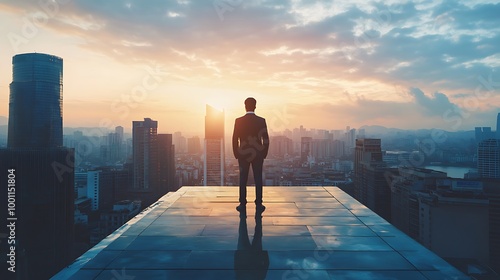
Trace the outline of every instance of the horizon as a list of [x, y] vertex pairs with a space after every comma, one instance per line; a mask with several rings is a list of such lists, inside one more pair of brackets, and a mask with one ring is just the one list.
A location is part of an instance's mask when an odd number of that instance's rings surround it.
[[276, 4], [271, 1], [235, 2], [218, 7], [215, 0], [198, 3], [187, 1], [153, 1], [139, 5], [132, 1], [123, 4], [59, 0], [48, 4], [36, 1], [9, 1], [0, 4], [0, 32], [6, 35], [0, 44], [4, 51], [0, 57], [0, 123], [8, 117], [9, 85], [12, 80], [12, 56], [23, 53], [40, 52], [62, 57], [64, 70], [63, 89], [63, 127], [123, 127], [131, 131], [131, 122], [148, 117], [159, 121], [159, 133], [180, 132], [202, 136], [206, 104], [225, 110], [225, 134], [233, 128], [235, 118], [245, 114], [243, 100], [251, 95], [257, 99], [257, 114], [267, 119], [269, 129], [275, 132], [302, 125], [308, 128], [338, 130], [376, 125], [404, 130], [441, 129], [448, 131], [469, 131], [477, 127], [496, 127], [496, 118], [500, 108], [500, 83], [498, 45], [500, 38], [497, 15], [500, 10], [500, 3], [488, 1], [462, 1], [451, 3], [418, 3], [408, 2], [401, 4], [337, 2], [329, 5], [323, 2], [294, 1]]

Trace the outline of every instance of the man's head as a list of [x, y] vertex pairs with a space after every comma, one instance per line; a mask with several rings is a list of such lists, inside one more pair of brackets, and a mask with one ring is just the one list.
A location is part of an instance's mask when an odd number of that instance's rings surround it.
[[245, 102], [244, 101], [246, 111], [251, 111], [253, 112], [255, 110], [256, 106], [256, 100], [252, 97], [250, 97], [246, 99]]

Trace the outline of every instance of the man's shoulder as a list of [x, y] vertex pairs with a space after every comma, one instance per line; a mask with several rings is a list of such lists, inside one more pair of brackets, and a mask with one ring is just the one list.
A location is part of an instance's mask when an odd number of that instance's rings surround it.
[[265, 121], [265, 118], [258, 116], [254, 114], [246, 114], [242, 116], [235, 119], [236, 122], [238, 122], [245, 119], [248, 120], [254, 120]]

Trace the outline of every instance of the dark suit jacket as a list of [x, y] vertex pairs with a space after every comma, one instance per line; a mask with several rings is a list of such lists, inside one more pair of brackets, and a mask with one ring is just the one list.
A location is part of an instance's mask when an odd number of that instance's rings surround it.
[[251, 161], [258, 157], [263, 159], [267, 157], [269, 146], [269, 137], [266, 122], [264, 118], [254, 115], [256, 114], [247, 113], [247, 114], [235, 120], [235, 125], [232, 140], [233, 152], [236, 159], [244, 159]]

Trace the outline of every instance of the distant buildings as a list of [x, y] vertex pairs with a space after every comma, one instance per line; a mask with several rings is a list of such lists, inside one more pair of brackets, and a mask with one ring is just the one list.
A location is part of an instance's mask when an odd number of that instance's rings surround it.
[[273, 136], [275, 137], [271, 137], [270, 142], [269, 151], [269, 155], [275, 158], [282, 159], [293, 154], [293, 144], [292, 139], [289, 138], [285, 136]]
[[105, 211], [101, 211], [98, 224], [99, 226], [91, 232], [90, 238], [90, 242], [91, 246], [94, 246], [107, 236], [116, 230], [128, 221], [139, 213], [141, 209], [141, 201], [136, 201], [124, 200], [114, 203], [112, 206], [112, 208]]
[[310, 157], [311, 157], [312, 145], [313, 140], [312, 137], [301, 137], [301, 141], [300, 158], [302, 163], [307, 162]]
[[475, 136], [476, 144], [478, 144], [483, 141], [489, 139], [494, 139], [496, 138], [496, 134], [491, 129], [491, 127], [475, 127]]
[[202, 151], [201, 146], [201, 142], [199, 137], [195, 136], [195, 137], [188, 138], [187, 142], [188, 148], [188, 154], [193, 155], [200, 155]]
[[225, 171], [224, 132], [224, 113], [208, 105], [206, 106], [205, 127], [204, 156], [204, 186], [223, 186], [224, 184]]
[[[13, 234], [6, 225], [0, 228], [0, 246], [2, 253], [0, 260], [6, 264], [8, 246], [14, 246], [16, 272], [15, 277], [19, 279], [47, 279], [72, 261], [74, 211], [74, 150], [62, 147], [62, 86], [63, 82], [62, 59], [52, 55], [36, 53], [14, 55], [13, 62], [13, 80], [10, 86], [8, 141], [8, 149], [0, 149], [0, 169], [6, 174], [1, 183], [0, 199], [6, 208], [1, 211], [0, 217], [4, 222], [11, 218], [17, 218], [8, 222], [15, 224], [14, 235], [16, 243], [7, 243], [7, 237]], [[12, 212], [7, 216], [7, 201], [12, 202]], [[11, 171], [13, 181], [7, 182], [7, 169]]]

